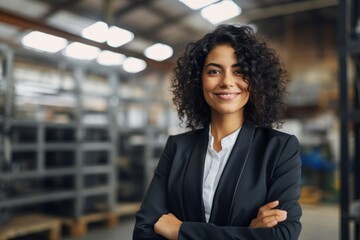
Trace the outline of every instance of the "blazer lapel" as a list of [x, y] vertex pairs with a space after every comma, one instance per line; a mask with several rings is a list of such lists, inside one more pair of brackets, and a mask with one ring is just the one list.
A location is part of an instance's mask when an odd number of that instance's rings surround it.
[[245, 122], [242, 127], [228, 160], [221, 177], [215, 193], [212, 207], [212, 211], [210, 217], [209, 222], [213, 223], [217, 225], [225, 225], [229, 224], [232, 209], [234, 202], [234, 196], [237, 189], [238, 182], [241, 180], [242, 173], [245, 167], [246, 163], [248, 159], [248, 154], [250, 150], [252, 144], [252, 140], [255, 132], [255, 128], [249, 124]]
[[203, 130], [198, 140], [195, 145], [192, 153], [189, 158], [184, 179], [183, 189], [187, 189], [183, 192], [183, 196], [185, 216], [186, 221], [204, 222], [205, 220], [204, 208], [202, 198], [203, 173], [204, 169], [204, 165], [208, 143], [208, 137], [209, 128], [207, 127], [203, 129]]

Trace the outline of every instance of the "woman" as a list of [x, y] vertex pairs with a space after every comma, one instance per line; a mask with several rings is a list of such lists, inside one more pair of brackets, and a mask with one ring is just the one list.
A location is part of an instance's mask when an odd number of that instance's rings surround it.
[[289, 240], [298, 238], [301, 228], [301, 210], [298, 200], [300, 193], [300, 169], [299, 144], [296, 137], [273, 130], [272, 126], [281, 124], [282, 113], [284, 108], [283, 99], [287, 76], [276, 54], [262, 41], [256, 38], [250, 28], [230, 25], [221, 25], [195, 43], [189, 44], [184, 55], [179, 58], [172, 82], [173, 100], [180, 118], [192, 131], [169, 137], [150, 186], [136, 217], [133, 239], [145, 239], [218, 240], [231, 239], [254, 240]]

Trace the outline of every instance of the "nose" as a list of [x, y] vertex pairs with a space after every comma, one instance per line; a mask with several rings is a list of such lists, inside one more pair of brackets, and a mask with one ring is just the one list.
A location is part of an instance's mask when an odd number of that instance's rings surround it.
[[222, 88], [231, 87], [234, 85], [234, 76], [230, 73], [225, 73], [222, 78], [220, 84], [220, 85]]

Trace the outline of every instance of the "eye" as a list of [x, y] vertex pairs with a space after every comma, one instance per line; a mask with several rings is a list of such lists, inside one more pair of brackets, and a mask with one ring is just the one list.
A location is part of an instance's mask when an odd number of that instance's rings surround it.
[[220, 73], [220, 71], [215, 69], [211, 69], [206, 72], [210, 75], [215, 75]]
[[233, 71], [234, 75], [239, 76], [243, 76], [242, 72], [238, 69], [239, 70], [235, 70]]

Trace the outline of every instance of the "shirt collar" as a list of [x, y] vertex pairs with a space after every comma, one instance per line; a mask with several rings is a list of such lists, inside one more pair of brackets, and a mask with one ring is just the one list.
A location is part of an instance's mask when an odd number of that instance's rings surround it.
[[[237, 130], [227, 136], [222, 139], [221, 140], [221, 147], [222, 149], [226, 149], [233, 146], [234, 145], [240, 131], [241, 127], [240, 126]], [[209, 148], [213, 149], [214, 138], [211, 133], [211, 123], [209, 126]]]

